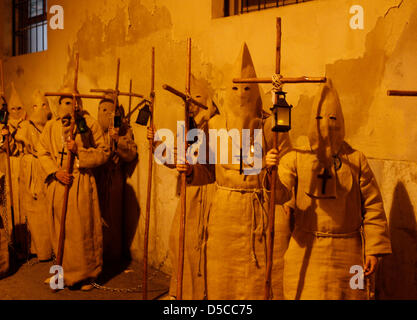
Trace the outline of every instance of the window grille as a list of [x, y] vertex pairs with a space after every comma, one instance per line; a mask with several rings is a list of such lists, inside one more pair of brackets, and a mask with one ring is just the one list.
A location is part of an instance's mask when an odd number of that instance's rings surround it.
[[46, 0], [13, 0], [13, 55], [19, 55], [47, 50], [47, 5]]
[[240, 14], [272, 8], [280, 7], [283, 6], [311, 1], [313, 0], [224, 0], [224, 16], [227, 16]]

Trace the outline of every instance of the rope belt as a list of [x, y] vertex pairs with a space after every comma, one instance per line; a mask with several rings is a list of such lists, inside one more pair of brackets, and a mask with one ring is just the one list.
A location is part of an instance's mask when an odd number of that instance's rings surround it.
[[306, 233], [310, 233], [314, 235], [315, 237], [319, 237], [338, 238], [352, 238], [362, 234], [360, 230], [348, 233], [333, 233], [327, 232], [313, 231], [309, 231], [302, 229], [298, 229], [301, 231]]

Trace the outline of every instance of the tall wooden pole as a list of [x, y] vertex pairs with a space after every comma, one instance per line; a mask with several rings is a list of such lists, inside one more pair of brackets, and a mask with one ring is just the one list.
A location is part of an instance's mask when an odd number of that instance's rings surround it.
[[[186, 206], [186, 172], [181, 172], [181, 194], [180, 192], [181, 209], [179, 239], [178, 264], [177, 269], [177, 300], [182, 300], [184, 259], [185, 239]], [[187, 42], [187, 56], [186, 79], [186, 87], [185, 91], [187, 96], [190, 96], [191, 72], [191, 38], [189, 38]], [[184, 156], [185, 156], [184, 160], [186, 163], [186, 152], [188, 148], [187, 138], [189, 123], [189, 109], [190, 103], [188, 99], [185, 99], [185, 120], [184, 143], [185, 149]]]
[[[153, 159], [153, 141], [149, 139], [149, 149], [148, 172], [147, 197], [146, 207], [145, 224], [144, 242], [143, 275], [143, 283], [142, 287], [143, 291], [143, 300], [148, 300], [148, 252], [149, 236], [150, 214], [151, 201], [152, 181]], [[150, 120], [150, 126], [153, 130], [154, 124], [154, 112], [155, 90], [155, 48], [152, 48], [151, 78], [150, 108], [151, 113]]]
[[[277, 168], [273, 166], [270, 178], [271, 186], [271, 191], [269, 207], [268, 222], [267, 245], [267, 260], [266, 271], [265, 286], [264, 299], [269, 300], [271, 296], [271, 278], [273, 262], [274, 239], [275, 231], [275, 200], [276, 190]], [[280, 67], [281, 63], [281, 18], [277, 18], [277, 23], [276, 28], [277, 28], [276, 51], [276, 62], [275, 73], [279, 75], [281, 71]], [[278, 150], [278, 132], [273, 132], [273, 148]], [[275, 105], [277, 102], [277, 95], [275, 92], [274, 103]]]
[[[66, 185], [65, 187], [63, 205], [60, 222], [60, 231], [58, 247], [57, 256], [57, 265], [62, 266], [63, 260], [64, 247], [65, 239], [65, 227], [68, 204], [68, 201], [71, 185]], [[77, 101], [75, 95], [73, 95], [72, 100], [72, 116], [70, 128], [70, 134], [71, 140], [74, 140], [75, 119], [76, 113]], [[76, 60], [74, 82], [73, 90], [74, 94], [77, 93], [78, 81], [79, 59], [79, 55], [80, 54], [76, 53]], [[67, 165], [66, 170], [68, 174], [73, 174], [74, 156], [72, 152], [68, 151]]]

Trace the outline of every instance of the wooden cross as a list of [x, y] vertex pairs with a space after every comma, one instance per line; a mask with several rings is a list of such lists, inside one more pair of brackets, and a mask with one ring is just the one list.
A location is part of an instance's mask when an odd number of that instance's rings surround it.
[[[131, 103], [131, 98], [134, 97], [143, 98], [143, 95], [135, 93], [134, 94], [131, 90], [128, 92], [120, 92], [119, 90], [120, 74], [120, 58], [118, 58], [117, 63], [116, 80], [115, 89], [91, 89], [90, 92], [96, 93], [100, 93], [109, 94], [113, 96], [113, 103], [115, 108], [115, 112], [116, 112], [119, 106], [118, 105], [118, 97], [121, 96], [129, 96], [130, 105]], [[111, 144], [111, 150], [113, 151], [117, 149], [117, 142], [112, 139]], [[129, 124], [130, 126], [130, 121]]]
[[128, 96], [129, 98], [130, 103], [131, 103], [131, 99], [132, 97], [143, 98], [143, 95], [137, 93], [133, 93], [132, 90], [132, 80], [130, 80], [130, 91], [128, 92], [123, 92], [119, 91], [120, 71], [120, 59], [119, 57], [117, 61], [117, 65], [116, 80], [115, 89], [91, 89], [90, 92], [96, 93], [100, 93], [111, 94], [113, 97], [113, 102], [116, 108], [117, 106], [117, 101], [119, 96]]
[[322, 180], [322, 194], [324, 195], [326, 192], [326, 188], [327, 180], [331, 179], [332, 177], [329, 172], [327, 168], [325, 168], [323, 173], [318, 175], [317, 177]]
[[[63, 98], [72, 98], [72, 110], [70, 130], [70, 136], [71, 140], [74, 140], [74, 133], [76, 114], [79, 108], [77, 101], [78, 98], [99, 99], [104, 99], [105, 97], [101, 95], [82, 94], [78, 93], [78, 81], [79, 59], [79, 55], [80, 54], [76, 53], [75, 63], [75, 71], [73, 89], [72, 93], [64, 92], [49, 92], [45, 93], [45, 96], [55, 96]], [[58, 248], [57, 255], [57, 265], [62, 266], [64, 249], [65, 235], [65, 225], [68, 203], [69, 192], [71, 187], [70, 185], [66, 185], [65, 188], [62, 212], [60, 222], [60, 231]], [[70, 152], [67, 161], [67, 165], [66, 172], [72, 175], [74, 163], [74, 154]]]
[[[179, 250], [177, 272], [177, 290], [176, 295], [177, 300], [182, 300], [183, 273], [184, 263], [185, 226], [186, 216], [186, 172], [181, 172], [181, 195], [180, 197], [181, 205], [180, 228], [179, 233]], [[190, 104], [193, 104], [207, 111], [208, 107], [200, 103], [191, 97], [190, 93], [191, 79], [191, 38], [189, 38], [187, 42], [187, 56], [186, 79], [186, 86], [185, 93], [179, 91], [168, 85], [164, 84], [162, 88], [183, 99], [185, 107], [185, 128], [184, 137], [185, 155], [188, 148], [187, 137], [189, 126], [189, 112]]]
[[[274, 235], [275, 211], [275, 188], [277, 177], [277, 169], [276, 167], [271, 170], [270, 182], [271, 180], [271, 194], [269, 208], [269, 217], [267, 239], [267, 261], [265, 283], [265, 295], [264, 293], [265, 300], [269, 300], [271, 297], [271, 280], [273, 257]], [[274, 104], [276, 104], [278, 100], [278, 91], [282, 91], [282, 85], [286, 83], [318, 83], [327, 81], [325, 77], [306, 77], [306, 76], [291, 78], [283, 77], [280, 75], [281, 71], [281, 37], [282, 33], [281, 22], [281, 18], [278, 16], [276, 24], [277, 35], [276, 42], [276, 57], [275, 74], [280, 76], [279, 86], [279, 90], [275, 90], [275, 100]], [[275, 88], [276, 84], [274, 82], [273, 77], [269, 78], [255, 78], [233, 79], [233, 83], [273, 83]], [[274, 131], [273, 148], [278, 150], [278, 133]]]

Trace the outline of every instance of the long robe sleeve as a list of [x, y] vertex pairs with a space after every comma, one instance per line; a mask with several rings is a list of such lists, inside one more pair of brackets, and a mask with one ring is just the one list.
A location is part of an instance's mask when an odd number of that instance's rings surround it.
[[53, 149], [51, 144], [52, 128], [53, 121], [49, 121], [46, 125], [39, 139], [39, 141], [36, 147], [38, 153], [38, 157], [43, 168], [46, 174], [46, 177], [48, 177], [52, 174], [56, 173], [60, 169], [53, 156], [52, 155], [52, 151]]
[[81, 146], [76, 139], [78, 146], [78, 150], [79, 168], [94, 168], [99, 166], [103, 164], [108, 160], [110, 155], [110, 151], [105, 141], [102, 130], [99, 125], [96, 121], [91, 121], [91, 117], [87, 116], [86, 117], [87, 124], [91, 132], [90, 138], [92, 139], [91, 144], [96, 147], [90, 147], [86, 148]]
[[133, 134], [130, 128], [127, 133], [124, 135], [119, 137], [119, 139], [117, 145], [117, 151], [116, 151], [119, 157], [125, 162], [129, 162], [134, 161], [137, 156], [137, 146], [134, 140]]
[[360, 184], [362, 208], [364, 235], [365, 233], [365, 255], [384, 255], [392, 253], [391, 248], [386, 217], [383, 205], [382, 197], [375, 178], [366, 158], [361, 152], [360, 155]]

